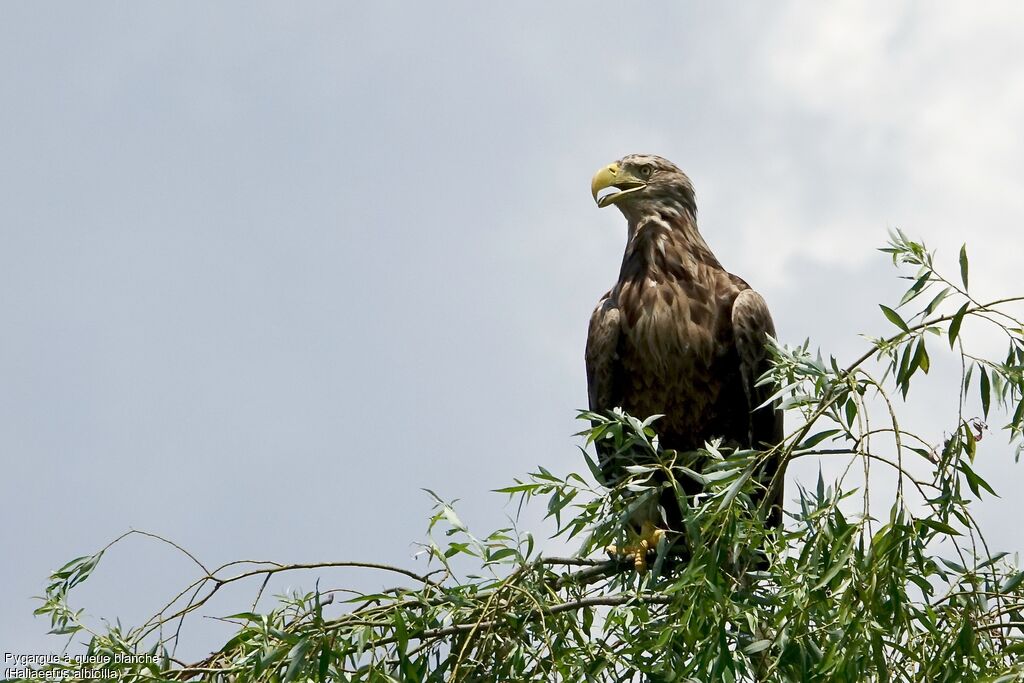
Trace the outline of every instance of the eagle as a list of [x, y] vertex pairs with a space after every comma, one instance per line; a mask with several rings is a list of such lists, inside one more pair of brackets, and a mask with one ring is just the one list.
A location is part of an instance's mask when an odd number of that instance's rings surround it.
[[[772, 388], [756, 382], [770, 367], [768, 342], [776, 334], [766, 301], [741, 278], [726, 271], [698, 231], [695, 195], [691, 180], [674, 164], [659, 156], [634, 153], [604, 167], [593, 176], [591, 190], [598, 207], [617, 206], [627, 220], [627, 238], [617, 282], [598, 302], [590, 320], [586, 349], [586, 363], [590, 411], [603, 413], [617, 407], [637, 417], [662, 416], [653, 424], [661, 448], [694, 452], [715, 438], [734, 448], [770, 450], [783, 440], [782, 412], [776, 403], [770, 403]], [[648, 554], [666, 534], [659, 521], [675, 532], [681, 529], [681, 510], [672, 488], [665, 488], [656, 503], [636, 512], [630, 522], [638, 542], [623, 549], [643, 572]], [[760, 505], [767, 503], [766, 525], [775, 529], [781, 521], [783, 462], [773, 454], [760, 472]], [[624, 464], [598, 440], [599, 464], [606, 483], [621, 477]], [[701, 485], [688, 477], [678, 479], [688, 497], [701, 492]]]

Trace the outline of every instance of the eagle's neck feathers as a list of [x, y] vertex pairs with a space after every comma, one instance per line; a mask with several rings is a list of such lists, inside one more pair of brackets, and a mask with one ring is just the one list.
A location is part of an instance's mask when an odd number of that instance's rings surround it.
[[670, 202], [648, 207], [646, 211], [628, 215], [628, 236], [619, 279], [620, 283], [640, 279], [661, 282], [675, 279], [692, 280], [697, 277], [700, 268], [723, 269], [697, 228], [695, 213], [677, 202]]

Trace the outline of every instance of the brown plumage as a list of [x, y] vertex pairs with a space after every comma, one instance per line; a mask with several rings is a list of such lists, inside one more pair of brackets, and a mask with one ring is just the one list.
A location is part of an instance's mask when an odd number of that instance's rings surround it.
[[[725, 271], [697, 230], [694, 192], [688, 177], [669, 161], [653, 155], [630, 155], [598, 172], [591, 187], [600, 207], [615, 203], [628, 220], [627, 242], [617, 283], [600, 301], [591, 318], [586, 353], [590, 409], [598, 412], [618, 407], [640, 418], [656, 414], [665, 415], [653, 425], [663, 449], [696, 450], [717, 436], [734, 447], [766, 449], [779, 443], [783, 437], [781, 412], [774, 405], [754, 410], [769, 398], [771, 389], [754, 383], [769, 367], [765, 336], [776, 334], [765, 300], [740, 278]], [[781, 522], [781, 472], [771, 495], [768, 523], [774, 526]], [[674, 528], [680, 514], [671, 494], [661, 500], [669, 526]], [[601, 465], [607, 478], [616, 478], [617, 464], [604, 452]], [[683, 478], [684, 488], [690, 496], [701, 489], [696, 482]], [[767, 465], [764, 475], [765, 486], [778, 468], [778, 462]]]

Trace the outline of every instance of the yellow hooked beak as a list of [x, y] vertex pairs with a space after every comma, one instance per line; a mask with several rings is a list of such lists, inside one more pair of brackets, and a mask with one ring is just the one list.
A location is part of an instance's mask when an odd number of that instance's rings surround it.
[[593, 197], [599, 207], [603, 208], [616, 202], [625, 195], [644, 188], [646, 183], [628, 171], [620, 168], [617, 164], [613, 163], [599, 170], [593, 177], [591, 187]]

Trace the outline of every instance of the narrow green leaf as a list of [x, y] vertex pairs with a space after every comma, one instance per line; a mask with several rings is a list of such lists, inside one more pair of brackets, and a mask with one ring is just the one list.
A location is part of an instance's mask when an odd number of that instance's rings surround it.
[[955, 572], [962, 574], [966, 573], [966, 568], [962, 565], [954, 561], [945, 559], [940, 557], [939, 560], [950, 569]]
[[817, 433], [809, 437], [798, 446], [795, 450], [804, 450], [812, 448], [824, 440], [841, 432], [843, 430], [837, 429], [828, 429]]
[[961, 534], [958, 531], [950, 525], [937, 520], [927, 518], [923, 518], [918, 520], [921, 525], [947, 535], [952, 536], [957, 536]]
[[895, 379], [905, 397], [909, 386], [908, 382], [908, 378], [911, 373], [909, 369], [911, 360], [913, 357], [913, 347], [909, 345], [904, 346], [898, 369], [894, 373]]
[[987, 368], [981, 366], [979, 391], [983, 409], [984, 416], [987, 418], [989, 412], [991, 396], [991, 387]]
[[1000, 592], [1004, 593], [1008, 593], [1021, 584], [1022, 580], [1024, 580], [1024, 571], [1019, 571], [1005, 581], [1000, 587]]
[[849, 569], [849, 561], [850, 550], [846, 549], [840, 556], [835, 559], [833, 565], [811, 590], [816, 591], [828, 586], [835, 577], [843, 570]]
[[592, 475], [596, 481], [603, 484], [606, 483], [604, 475], [599, 466], [584, 449], [581, 449], [584, 455], [585, 461]]
[[487, 562], [497, 562], [503, 559], [517, 554], [517, 550], [510, 548], [500, 548], [489, 555]]
[[989, 557], [984, 561], [977, 565], [976, 569], [980, 570], [993, 565], [1010, 554], [1006, 551], [1002, 551], [994, 554]]
[[901, 307], [918, 296], [925, 288], [930, 278], [930, 273], [924, 273], [926, 274], [917, 279], [913, 286], [909, 288], [902, 298], [898, 306]]
[[927, 316], [934, 312], [945, 299], [953, 291], [950, 287], [946, 287], [937, 295], [933, 299], [925, 308], [923, 312], [925, 316]]
[[961, 277], [965, 290], [968, 288], [968, 259], [966, 249], [966, 244], [964, 244], [960, 250], [959, 261]]
[[731, 504], [742, 487], [751, 476], [751, 469], [746, 469], [741, 476], [736, 479], [730, 486], [722, 500], [718, 510], [724, 510]]
[[466, 531], [467, 527], [462, 522], [451, 507], [447, 505], [443, 505], [442, 512], [445, 518], [452, 527], [460, 531]]
[[303, 668], [306, 653], [310, 644], [308, 638], [303, 638], [293, 647], [288, 656], [290, 663], [283, 679], [281, 683], [291, 683]]
[[962, 305], [961, 307], [953, 317], [950, 323], [948, 332], [950, 348], [952, 348], [960, 331], [963, 319], [969, 305], [969, 302]]
[[331, 661], [331, 648], [325, 644], [322, 645], [318, 665], [318, 681], [326, 681], [330, 663]]
[[919, 338], [915, 354], [914, 365], [918, 366], [926, 375], [930, 368], [930, 359], [926, 351], [924, 338], [923, 336]]
[[261, 621], [263, 616], [252, 612], [239, 612], [241, 613], [232, 614], [220, 618], [226, 620], [237, 619], [251, 621]]
[[847, 400], [845, 407], [845, 416], [847, 421], [847, 425], [851, 427], [854, 425], [854, 421], [858, 412], [858, 407], [856, 401], [852, 397]]
[[897, 380], [901, 383], [901, 391], [905, 399], [908, 391], [910, 379], [920, 366], [921, 357], [918, 351], [920, 347], [916, 350], [912, 345], [908, 345], [905, 357], [910, 359], [904, 368], [902, 368]]
[[[981, 477], [965, 462], [961, 461], [958, 468], [965, 476], [969, 487], [976, 496], [980, 496], [980, 489], [984, 489], [992, 495], [997, 496], [993, 488]], [[973, 437], [968, 436], [968, 444], [974, 444]]]
[[273, 665], [286, 654], [291, 648], [286, 644], [268, 652], [264, 649], [264, 655], [257, 663], [255, 668], [257, 675], [269, 667]]
[[770, 639], [760, 639], [762, 640], [757, 640], [743, 648], [743, 653], [750, 655], [758, 653], [768, 648], [772, 642]]
[[521, 484], [517, 485], [511, 486], [493, 490], [494, 493], [509, 494], [521, 493], [523, 492], [536, 490], [539, 486], [536, 484]]
[[58, 570], [52, 572], [51, 576], [61, 575], [66, 577], [70, 575], [72, 568], [90, 559], [93, 556], [80, 556], [69, 561]]
[[895, 325], [905, 332], [910, 332], [909, 327], [896, 311], [884, 305], [879, 304], [879, 306], [886, 318]]

